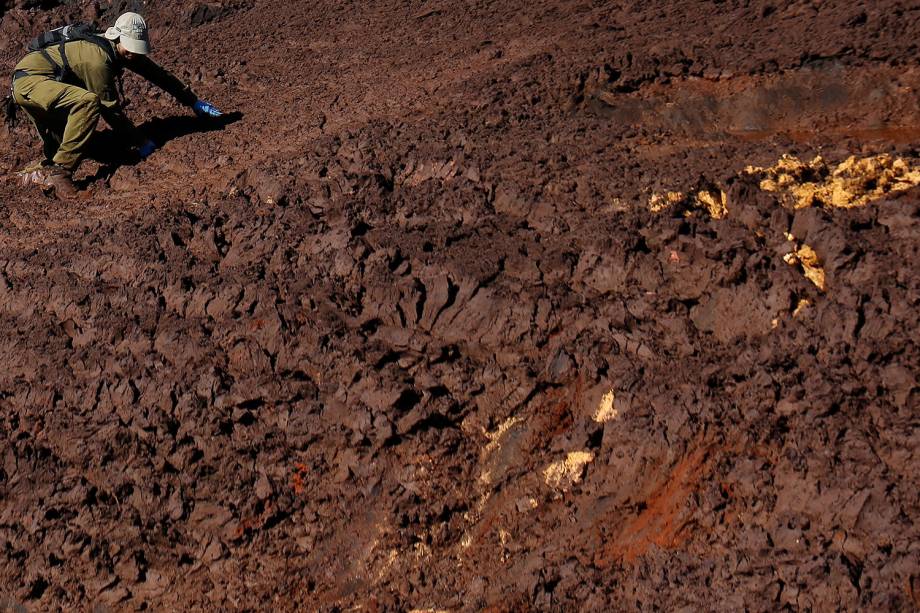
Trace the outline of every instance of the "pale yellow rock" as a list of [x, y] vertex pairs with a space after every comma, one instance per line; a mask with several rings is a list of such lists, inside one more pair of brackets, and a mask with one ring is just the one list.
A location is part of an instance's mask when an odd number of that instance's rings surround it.
[[816, 253], [810, 246], [803, 244], [795, 249], [794, 251], [783, 256], [784, 261], [788, 264], [801, 266], [805, 277], [811, 281], [819, 290], [824, 291], [826, 290], [824, 269], [821, 267], [819, 259]]
[[619, 412], [615, 405], [615, 395], [613, 390], [611, 390], [603, 395], [595, 412], [593, 418], [595, 422], [603, 423], [617, 419], [619, 416]]
[[704, 190], [697, 193], [697, 204], [706, 209], [712, 218], [717, 219], [722, 219], [728, 214], [727, 201], [727, 196], [726, 192], [720, 190], [717, 194], [709, 191]]
[[785, 155], [771, 168], [749, 166], [744, 169], [746, 174], [759, 176], [761, 190], [776, 193], [786, 192], [788, 204], [797, 209], [813, 206], [848, 208], [863, 206], [894, 192], [905, 190], [920, 184], [920, 169], [913, 169], [908, 161], [885, 154], [859, 159], [852, 155], [833, 169], [829, 169], [820, 155], [807, 164], [791, 156]]
[[652, 212], [657, 213], [666, 209], [683, 200], [684, 194], [680, 192], [669, 191], [664, 193], [656, 193], [651, 196], [649, 200], [649, 208]]
[[[727, 194], [723, 191], [714, 192], [706, 190], [701, 190], [694, 197], [695, 208], [704, 210], [712, 217], [716, 219], [724, 218], [727, 213]], [[655, 193], [650, 197], [648, 205], [651, 211], [657, 213], [672, 207], [685, 199], [685, 193], [678, 191], [669, 191], [662, 193]]]
[[803, 244], [797, 252], [797, 255], [802, 266], [806, 277], [822, 291], [826, 290], [825, 279], [825, 273], [820, 264], [819, 258], [812, 248]]
[[594, 460], [594, 453], [587, 451], [576, 451], [568, 453], [564, 459], [552, 463], [545, 468], [543, 472], [543, 476], [546, 484], [552, 488], [564, 491], [581, 481], [585, 466]]
[[484, 432], [484, 434], [489, 441], [484, 448], [484, 453], [488, 454], [497, 449], [500, 445], [500, 440], [508, 430], [522, 421], [522, 417], [514, 416], [507, 419], [498, 426], [494, 432]]
[[811, 304], [811, 301], [803, 298], [804, 299], [800, 299], [797, 305], [792, 314], [793, 318], [798, 317], [802, 312], [805, 309]]

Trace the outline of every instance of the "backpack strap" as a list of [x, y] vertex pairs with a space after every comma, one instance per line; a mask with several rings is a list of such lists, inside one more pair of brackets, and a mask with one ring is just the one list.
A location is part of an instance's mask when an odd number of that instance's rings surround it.
[[62, 81], [66, 79], [70, 76], [71, 72], [70, 64], [69, 64], [65, 49], [65, 45], [67, 41], [65, 40], [60, 43], [58, 47], [62, 59], [63, 67], [62, 74], [59, 80]]
[[[38, 51], [42, 56], [54, 70], [54, 79], [59, 82], [63, 81], [65, 76], [63, 68], [59, 64], [53, 60], [48, 52], [44, 49], [39, 49]], [[66, 58], [64, 61], [66, 62]], [[63, 50], [62, 55], [63, 57]]]

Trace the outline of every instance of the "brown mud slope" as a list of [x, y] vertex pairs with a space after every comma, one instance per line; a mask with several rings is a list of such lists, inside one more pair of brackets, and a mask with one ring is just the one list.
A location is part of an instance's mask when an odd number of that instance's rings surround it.
[[[157, 58], [220, 106], [243, 114], [222, 130], [208, 130], [164, 97], [128, 76], [132, 112], [164, 146], [143, 164], [85, 164], [79, 177], [89, 186], [81, 202], [65, 204], [0, 184], [0, 604], [35, 610], [540, 610], [909, 610], [920, 606], [920, 315], [920, 64], [920, 9], [912, 2], [689, 1], [685, 2], [358, 2], [272, 3], [260, 0], [170, 1], [150, 4]], [[8, 72], [32, 34], [64, 20], [109, 20], [130, 2], [0, 3], [0, 63]], [[0, 167], [7, 174], [37, 155], [37, 142], [23, 120], [0, 131]]]

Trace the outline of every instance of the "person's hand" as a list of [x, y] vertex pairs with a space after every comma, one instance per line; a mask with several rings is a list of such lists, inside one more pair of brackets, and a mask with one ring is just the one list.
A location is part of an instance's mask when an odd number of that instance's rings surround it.
[[197, 100], [194, 105], [193, 108], [197, 116], [201, 118], [209, 117], [214, 118], [220, 117], [223, 113], [216, 107], [207, 101]]
[[156, 144], [152, 140], [148, 140], [138, 148], [138, 154], [141, 159], [145, 159], [151, 155], [156, 149]]

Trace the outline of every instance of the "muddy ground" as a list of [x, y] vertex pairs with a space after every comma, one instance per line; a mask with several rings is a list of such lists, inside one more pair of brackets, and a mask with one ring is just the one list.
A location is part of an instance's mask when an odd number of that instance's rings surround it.
[[[239, 113], [224, 125], [204, 124], [136, 78], [125, 78], [132, 116], [163, 146], [143, 164], [113, 155], [103, 132], [99, 155], [81, 168], [82, 199], [66, 204], [19, 188], [9, 175], [38, 154], [37, 140], [23, 117], [0, 133], [0, 368], [0, 610], [634, 610], [911, 610], [920, 607], [920, 352], [917, 341], [920, 306], [920, 7], [893, 1], [485, 2], [412, 1], [284, 3], [244, 0], [203, 3], [169, 0], [140, 7], [153, 26], [154, 57], [223, 109]], [[29, 37], [56, 24], [91, 18], [107, 24], [131, 2], [0, 3], [0, 65], [9, 73]]]

